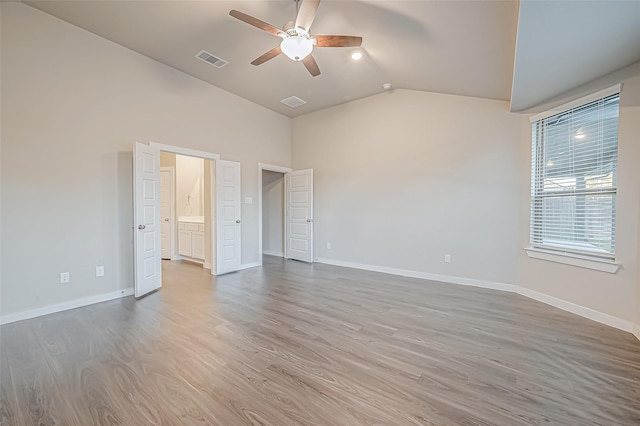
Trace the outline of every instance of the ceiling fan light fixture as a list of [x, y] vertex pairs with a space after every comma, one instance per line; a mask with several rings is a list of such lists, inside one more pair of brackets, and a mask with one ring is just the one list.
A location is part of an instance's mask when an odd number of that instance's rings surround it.
[[282, 41], [280, 45], [281, 50], [286, 56], [295, 61], [301, 61], [311, 53], [313, 49], [313, 41], [309, 38], [298, 35], [293, 36], [285, 37]]

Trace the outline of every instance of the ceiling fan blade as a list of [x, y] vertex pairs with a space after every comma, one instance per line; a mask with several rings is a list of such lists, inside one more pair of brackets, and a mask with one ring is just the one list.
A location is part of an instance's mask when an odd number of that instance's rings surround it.
[[265, 53], [250, 63], [253, 65], [259, 65], [269, 60], [274, 58], [280, 54], [282, 53], [282, 52], [279, 46]]
[[311, 54], [307, 55], [302, 61], [305, 66], [312, 76], [316, 77], [316, 76], [320, 75], [320, 71], [316, 61], [315, 60]]
[[313, 36], [317, 41], [316, 47], [354, 47], [361, 46], [362, 42], [362, 37], [356, 36], [325, 35], [318, 36]]
[[295, 27], [302, 27], [308, 32], [314, 20], [319, 6], [320, 0], [303, 0], [296, 19]]
[[236, 10], [230, 10], [229, 15], [258, 28], [271, 34], [278, 36], [282, 31], [274, 26], [251, 16]]

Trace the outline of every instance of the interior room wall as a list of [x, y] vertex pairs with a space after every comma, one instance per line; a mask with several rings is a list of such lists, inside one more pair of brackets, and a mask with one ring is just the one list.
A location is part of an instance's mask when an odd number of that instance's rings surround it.
[[[396, 90], [302, 116], [293, 119], [292, 149], [294, 170], [314, 168], [314, 248], [317, 259], [369, 265], [498, 283], [514, 284], [516, 280], [516, 261], [518, 254], [520, 151], [519, 137], [525, 117], [509, 113], [507, 102], [414, 91]], [[451, 263], [444, 263], [444, 254], [451, 254]]]
[[640, 145], [637, 140], [640, 133], [640, 76], [624, 80], [620, 100], [618, 152], [618, 187], [616, 201], [616, 260], [622, 264], [617, 273], [613, 274], [552, 262], [528, 258], [523, 249], [529, 245], [530, 168], [531, 162], [531, 128], [528, 121], [523, 127], [520, 138], [523, 155], [520, 162], [521, 199], [520, 204], [520, 241], [518, 245], [518, 284], [522, 287], [631, 322], [637, 321], [636, 313], [640, 306], [638, 298], [638, 225], [640, 218], [640, 193], [638, 189], [640, 185]]
[[204, 206], [203, 202], [204, 192], [204, 159], [181, 155], [176, 155], [176, 202], [177, 208], [176, 213], [178, 217], [191, 216], [204, 216]]
[[[79, 301], [93, 301], [131, 289], [133, 282], [132, 147], [135, 142], [156, 142], [220, 154], [222, 158], [242, 163], [242, 195], [257, 197], [257, 162], [290, 166], [290, 119], [226, 92], [19, 2], [1, 2], [1, 22], [2, 152], [1, 177], [2, 279], [0, 312], [3, 316], [59, 306], [70, 306]], [[247, 265], [258, 261], [258, 203], [242, 206], [242, 262]], [[70, 283], [59, 285], [59, 272], [70, 271]], [[95, 278], [95, 266], [105, 265], [105, 277]]]
[[160, 152], [160, 166], [163, 167], [174, 167], [175, 170], [176, 164], [176, 155], [172, 153], [164, 152]]
[[263, 170], [263, 192], [262, 196], [263, 218], [263, 234], [262, 238], [263, 248], [263, 253], [278, 256], [284, 256], [284, 174], [267, 170]]

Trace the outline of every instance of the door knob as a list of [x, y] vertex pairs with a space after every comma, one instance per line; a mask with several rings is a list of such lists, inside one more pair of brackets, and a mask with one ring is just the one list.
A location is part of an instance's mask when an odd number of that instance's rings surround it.
[[237, 219], [239, 220], [236, 220], [237, 225], [238, 224], [241, 223], [241, 220]]
[[308, 223], [312, 222], [312, 219], [308, 219], [306, 220]]
[[164, 220], [165, 222], [169, 222], [171, 220], [169, 218], [165, 218]]
[[147, 227], [144, 225], [138, 225], [138, 229], [141, 230], [143, 230]]

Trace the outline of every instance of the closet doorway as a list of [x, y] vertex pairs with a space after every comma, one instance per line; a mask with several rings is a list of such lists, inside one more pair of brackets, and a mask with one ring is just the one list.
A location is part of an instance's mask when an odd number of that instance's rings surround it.
[[261, 265], [263, 254], [271, 255], [312, 263], [313, 259], [313, 169], [294, 171], [286, 167], [259, 163], [258, 167], [259, 257]]

